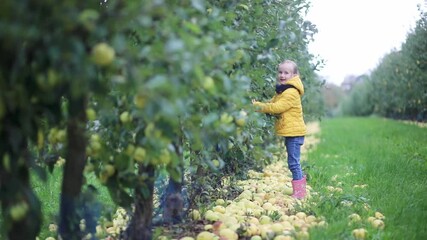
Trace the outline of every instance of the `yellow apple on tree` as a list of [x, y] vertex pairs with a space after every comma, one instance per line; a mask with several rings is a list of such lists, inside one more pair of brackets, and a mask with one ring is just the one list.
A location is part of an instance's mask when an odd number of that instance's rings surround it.
[[240, 118], [236, 118], [235, 123], [236, 121], [236, 125], [240, 126], [238, 127], [243, 127], [245, 125], [246, 121], [246, 119], [244, 118], [238, 117]]
[[203, 88], [206, 90], [210, 91], [211, 89], [212, 91], [215, 86], [213, 78], [209, 76], [208, 76], [206, 77], [205, 78], [203, 84]]
[[94, 155], [98, 154], [102, 147], [101, 143], [98, 141], [91, 141], [89, 145], [89, 147], [91, 151], [92, 154]]
[[220, 164], [219, 160], [215, 159], [211, 161], [213, 162], [212, 163], [215, 167], [219, 167], [220, 165]]
[[110, 176], [114, 175], [115, 171], [116, 171], [115, 167], [111, 164], [106, 164], [104, 167], [103, 171], [105, 171], [107, 176], [108, 177], [112, 177]]
[[224, 124], [228, 124], [232, 122], [233, 121], [233, 117], [227, 113], [222, 113], [224, 114], [221, 114], [220, 118], [220, 122]]
[[162, 149], [159, 158], [159, 163], [162, 164], [166, 165], [170, 163], [171, 162], [171, 158], [170, 153], [167, 149]]
[[92, 121], [96, 120], [96, 113], [94, 109], [93, 108], [90, 108], [86, 109], [86, 115], [88, 119], [88, 120]]
[[130, 122], [132, 120], [130, 115], [128, 111], [125, 111], [121, 113], [119, 119], [120, 117], [120, 121], [125, 124], [126, 123]]
[[146, 151], [145, 149], [141, 147], [137, 147], [134, 151], [133, 156], [136, 161], [140, 163], [143, 163], [146, 158]]
[[106, 43], [97, 43], [93, 48], [91, 54], [92, 61], [96, 64], [100, 66], [106, 66], [112, 63], [115, 57], [115, 50], [110, 46]]
[[57, 138], [58, 142], [63, 143], [65, 142], [67, 134], [65, 130], [61, 129], [57, 131], [56, 140]]
[[19, 221], [25, 218], [26, 215], [29, 209], [29, 207], [27, 203], [25, 202], [20, 202], [20, 203], [13, 205], [10, 209], [10, 215], [13, 221]]
[[96, 10], [92, 9], [86, 9], [82, 11], [78, 17], [78, 20], [87, 30], [91, 31], [95, 29], [96, 27], [96, 21], [97, 21], [99, 17], [99, 13]]
[[134, 155], [135, 149], [135, 145], [131, 144], [129, 144], [126, 148], [125, 153], [129, 156], [133, 157]]
[[48, 142], [53, 145], [57, 143], [58, 143], [57, 137], [57, 133], [58, 129], [57, 128], [54, 128], [50, 129], [50, 130], [48, 134]]
[[135, 96], [133, 100], [135, 105], [135, 106], [141, 109], [145, 107], [147, 100], [147, 98], [142, 94], [139, 94], [135, 95]]
[[243, 110], [242, 109], [239, 113], [238, 117], [236, 117], [235, 121], [236, 123], [236, 125], [240, 126], [238, 127], [243, 127], [245, 125], [247, 117], [247, 113]]

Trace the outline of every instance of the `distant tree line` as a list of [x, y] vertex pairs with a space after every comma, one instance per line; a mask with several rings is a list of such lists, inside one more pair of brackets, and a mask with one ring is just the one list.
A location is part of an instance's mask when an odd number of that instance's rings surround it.
[[380, 63], [364, 81], [353, 88], [349, 96], [341, 105], [341, 113], [345, 115], [367, 116], [373, 114], [389, 118], [422, 121], [427, 121], [427, 26], [427, 13], [421, 13], [414, 29], [408, 34], [406, 40], [402, 45], [400, 51], [394, 51], [386, 55]]

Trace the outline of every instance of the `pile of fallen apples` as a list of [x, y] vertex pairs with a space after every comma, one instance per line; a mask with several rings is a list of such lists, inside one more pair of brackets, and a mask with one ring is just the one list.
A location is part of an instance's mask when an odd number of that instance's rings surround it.
[[[213, 207], [205, 212], [203, 218], [211, 223], [204, 226], [205, 231], [200, 232], [196, 237], [197, 240], [222, 239], [234, 240], [243, 237], [249, 238], [253, 240], [260, 239], [309, 239], [308, 229], [317, 226], [325, 226], [326, 223], [323, 218], [317, 218], [302, 212], [297, 212], [294, 208], [298, 205], [304, 204], [304, 200], [298, 200], [292, 197], [292, 191], [290, 173], [283, 164], [279, 162], [274, 164], [267, 166], [262, 173], [250, 171], [248, 180], [237, 182], [244, 190], [236, 199], [224, 201], [223, 199], [218, 199]], [[195, 221], [201, 218], [200, 214], [197, 210], [193, 210], [190, 214]], [[306, 199], [310, 197], [311, 188], [307, 185], [307, 195]], [[189, 240], [194, 239], [191, 237], [184, 237], [183, 240]]]

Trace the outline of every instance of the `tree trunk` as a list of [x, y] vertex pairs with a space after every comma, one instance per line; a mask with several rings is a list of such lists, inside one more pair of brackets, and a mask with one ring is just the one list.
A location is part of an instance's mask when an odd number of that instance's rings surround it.
[[86, 98], [80, 98], [76, 99], [70, 99], [69, 106], [70, 117], [67, 128], [67, 144], [66, 160], [64, 168], [63, 177], [61, 197], [60, 214], [60, 223], [59, 230], [60, 236], [64, 239], [82, 239], [81, 233], [79, 225], [81, 216], [77, 213], [79, 199], [83, 182], [83, 172], [86, 161], [86, 148], [87, 142], [85, 134], [86, 122], [86, 116], [85, 112], [86, 106]]

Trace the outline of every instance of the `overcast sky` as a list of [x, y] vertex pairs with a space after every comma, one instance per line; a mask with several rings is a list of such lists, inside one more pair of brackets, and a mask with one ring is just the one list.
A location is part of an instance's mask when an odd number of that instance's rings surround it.
[[308, 14], [306, 18], [317, 26], [318, 32], [314, 37], [314, 42], [310, 44], [309, 49], [312, 54], [318, 55], [325, 60], [326, 64], [323, 69], [317, 72], [328, 81], [339, 85], [347, 75], [360, 75], [368, 72], [376, 67], [383, 56], [395, 49], [400, 49], [401, 44], [405, 41], [408, 32], [413, 29], [420, 15], [416, 4], [420, 4], [425, 11], [427, 0], [311, 0], [311, 6]]

